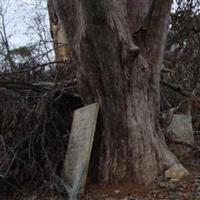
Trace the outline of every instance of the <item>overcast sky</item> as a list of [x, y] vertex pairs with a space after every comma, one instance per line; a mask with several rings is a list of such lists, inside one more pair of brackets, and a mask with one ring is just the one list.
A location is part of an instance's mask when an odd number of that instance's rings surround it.
[[[46, 1], [42, 0], [40, 3], [40, 0], [0, 0], [0, 3], [2, 3], [4, 9], [6, 9], [6, 5], [8, 4], [6, 15], [5, 14], [6, 28], [7, 32], [10, 37], [11, 45], [15, 47], [20, 46], [26, 45], [27, 43], [31, 43], [37, 41], [38, 39], [36, 32], [35, 27], [30, 28], [29, 25], [34, 26], [34, 22], [33, 20], [35, 16], [36, 16], [38, 12], [42, 12], [43, 15], [46, 15], [46, 23], [48, 26], [48, 17], [46, 7]], [[36, 5], [39, 6], [39, 10], [38, 7], [36, 10]]]

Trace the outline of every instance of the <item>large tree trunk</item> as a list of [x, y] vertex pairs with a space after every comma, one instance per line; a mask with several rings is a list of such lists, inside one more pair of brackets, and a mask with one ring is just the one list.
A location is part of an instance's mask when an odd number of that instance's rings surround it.
[[108, 183], [117, 183], [121, 181], [128, 181], [149, 184], [160, 173], [164, 170], [178, 163], [176, 157], [171, 153], [166, 145], [159, 126], [158, 118], [160, 107], [159, 90], [160, 66], [163, 54], [171, 4], [172, 0], [61, 0], [53, 0], [53, 2], [64, 29], [68, 34], [71, 45], [74, 50], [73, 60], [78, 67], [78, 78], [81, 95], [86, 104], [94, 102], [99, 102], [101, 109], [101, 129], [96, 136], [96, 141], [94, 151], [95, 159], [92, 160], [96, 167], [93, 173], [99, 182]]

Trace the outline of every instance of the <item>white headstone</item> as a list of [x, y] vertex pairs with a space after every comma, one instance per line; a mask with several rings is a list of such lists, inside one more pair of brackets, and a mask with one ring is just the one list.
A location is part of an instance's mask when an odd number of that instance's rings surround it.
[[99, 108], [99, 104], [95, 103], [88, 106], [78, 109], [74, 112], [74, 116], [73, 120], [71, 133], [68, 145], [67, 153], [64, 164], [64, 177], [70, 200], [76, 200], [78, 195], [83, 193], [84, 191], [87, 175], [90, 158], [94, 137], [97, 119]]

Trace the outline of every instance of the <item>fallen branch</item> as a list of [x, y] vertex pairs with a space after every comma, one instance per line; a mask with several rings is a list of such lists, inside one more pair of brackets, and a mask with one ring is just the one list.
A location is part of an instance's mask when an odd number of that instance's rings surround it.
[[4, 76], [16, 74], [28, 72], [39, 68], [45, 67], [49, 65], [56, 64], [63, 64], [67, 62], [63, 61], [53, 61], [55, 62], [50, 62], [42, 64], [38, 64], [32, 67], [26, 69], [14, 71], [12, 72], [8, 72], [0, 73], [0, 76]]
[[180, 94], [183, 96], [188, 97], [194, 97], [196, 96], [192, 93], [185, 92], [181, 87], [167, 82], [163, 80], [161, 80], [160, 83], [164, 86], [169, 87], [167, 88], [171, 89]]
[[170, 137], [166, 135], [165, 138], [167, 139], [168, 143], [172, 143], [182, 145], [190, 148], [196, 151], [200, 151], [200, 147], [194, 144], [191, 144], [187, 142], [176, 140], [171, 139]]
[[0, 82], [0, 88], [4, 88], [14, 90], [32, 90], [32, 91], [41, 93], [42, 92], [48, 91], [51, 90], [44, 87], [39, 86], [24, 82]]

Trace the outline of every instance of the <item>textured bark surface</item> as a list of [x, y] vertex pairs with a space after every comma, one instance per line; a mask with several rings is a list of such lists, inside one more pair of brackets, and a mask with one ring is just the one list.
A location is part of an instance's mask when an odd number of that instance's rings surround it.
[[171, 4], [172, 0], [91, 0], [52, 0], [64, 29], [68, 36], [74, 51], [73, 60], [78, 67], [78, 79], [81, 94], [86, 104], [91, 103], [95, 101], [99, 102], [101, 109], [101, 124], [97, 134], [92, 162], [95, 163], [92, 173], [98, 182], [107, 183], [116, 183], [128, 181], [149, 184], [159, 173], [179, 162], [176, 158], [168, 149], [166, 145], [159, 126], [158, 117], [160, 107], [159, 90], [160, 65], [163, 54]]
[[50, 29], [51, 35], [54, 41], [54, 46], [55, 50], [56, 60], [61, 61], [65, 61], [70, 55], [70, 49], [68, 43], [67, 37], [64, 30], [62, 25], [59, 19], [55, 10], [54, 5], [53, 5], [51, 0], [49, 0], [48, 3], [49, 18], [50, 24]]
[[[52, 1], [53, 0], [49, 0], [48, 3], [48, 8], [50, 25], [50, 29], [52, 40], [53, 38], [55, 53], [55, 60], [59, 62], [66, 61], [70, 58], [71, 50], [68, 40], [60, 20], [59, 19], [53, 4]], [[60, 79], [64, 79], [64, 77], [69, 76], [69, 75], [66, 69], [66, 64], [60, 63], [58, 63], [57, 66], [57, 78]]]

